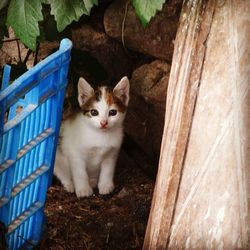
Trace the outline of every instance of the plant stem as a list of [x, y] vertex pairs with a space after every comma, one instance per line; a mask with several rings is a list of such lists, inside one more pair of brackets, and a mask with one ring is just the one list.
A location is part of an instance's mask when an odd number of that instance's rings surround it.
[[20, 39], [16, 38], [12, 39], [6, 39], [1, 41], [4, 43], [12, 42], [16, 41], [20, 41]]
[[35, 53], [35, 56], [33, 66], [35, 66], [37, 64], [38, 60], [38, 55], [40, 44], [38, 41]]
[[23, 63], [22, 62], [21, 53], [19, 41], [17, 40], [16, 40], [18, 51], [19, 62]]
[[27, 62], [29, 57], [32, 52], [32, 51], [30, 48], [27, 52], [27, 53], [23, 62], [25, 65]]

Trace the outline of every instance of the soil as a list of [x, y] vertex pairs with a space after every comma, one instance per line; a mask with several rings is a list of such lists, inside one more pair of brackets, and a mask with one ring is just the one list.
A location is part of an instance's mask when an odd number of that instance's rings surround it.
[[142, 249], [143, 242], [150, 208], [153, 189], [154, 181], [145, 175], [123, 150], [117, 164], [115, 179], [115, 188], [114, 192], [108, 195], [99, 195], [97, 189], [92, 197], [78, 199], [74, 194], [67, 193], [62, 187], [58, 181], [55, 180], [48, 192], [47, 197], [45, 212], [47, 219], [47, 225], [46, 232], [40, 244], [36, 249], [60, 249], [105, 249], [109, 250], [128, 249]]

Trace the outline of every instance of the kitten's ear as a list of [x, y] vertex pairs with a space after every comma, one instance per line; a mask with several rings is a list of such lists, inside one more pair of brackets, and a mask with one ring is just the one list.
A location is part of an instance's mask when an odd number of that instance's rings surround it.
[[92, 96], [94, 92], [94, 90], [90, 85], [85, 79], [81, 77], [80, 79], [79, 77], [78, 86], [78, 101], [80, 105], [81, 106], [85, 104], [88, 99], [88, 98]]
[[113, 91], [114, 95], [118, 97], [126, 106], [128, 106], [129, 98], [129, 92], [130, 86], [128, 78], [126, 76], [122, 78], [115, 87]]

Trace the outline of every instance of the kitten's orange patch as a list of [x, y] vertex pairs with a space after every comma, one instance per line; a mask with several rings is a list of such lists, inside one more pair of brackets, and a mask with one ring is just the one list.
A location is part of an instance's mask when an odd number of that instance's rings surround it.
[[109, 106], [110, 106], [115, 103], [114, 98], [114, 97], [113, 93], [111, 89], [106, 88], [104, 94], [105, 101], [106, 101]]
[[116, 105], [118, 111], [124, 113], [126, 111], [126, 107], [122, 101], [115, 95], [112, 89], [108, 88], [106, 88], [104, 94], [105, 101], [106, 101], [109, 106], [114, 105]]
[[81, 107], [84, 116], [85, 115], [91, 117], [90, 113], [89, 112], [93, 106], [94, 103], [99, 101], [102, 99], [106, 100], [105, 101], [108, 105], [109, 106], [115, 105], [118, 111], [122, 113], [124, 113], [125, 112], [127, 107], [124, 104], [114, 93], [112, 89], [108, 87], [100, 87], [95, 90], [93, 95], [89, 97], [85, 104]]

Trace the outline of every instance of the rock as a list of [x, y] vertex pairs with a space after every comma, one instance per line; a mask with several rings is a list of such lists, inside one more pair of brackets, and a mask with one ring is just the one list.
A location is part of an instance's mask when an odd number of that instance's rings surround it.
[[160, 152], [161, 140], [164, 125], [165, 109], [165, 103], [170, 70], [170, 65], [163, 61], [156, 60], [149, 64], [146, 64], [140, 67], [133, 72], [131, 82], [131, 96], [125, 124], [126, 132], [153, 160], [158, 160]]
[[[168, 60], [170, 61], [172, 57], [174, 45], [173, 40], [175, 39], [182, 2], [182, 0], [168, 0], [164, 5], [162, 11], [158, 11], [155, 17], [151, 19], [149, 24], [145, 29], [141, 24], [139, 19], [137, 16], [131, 3], [128, 4], [128, 9], [126, 17], [124, 17], [127, 0], [115, 0], [106, 11], [104, 17], [104, 25], [106, 33], [110, 36], [121, 41], [122, 39], [122, 33], [124, 34], [125, 45], [129, 48], [136, 51], [161, 59]], [[125, 18], [125, 26], [124, 31], [122, 32], [122, 23], [124, 18]]]
[[146, 102], [156, 107], [156, 108], [160, 108], [165, 109], [165, 105], [166, 91], [167, 88], [170, 69], [170, 65], [165, 62], [158, 60], [156, 60], [151, 63], [143, 65], [134, 71], [132, 75], [131, 84], [132, 91], [137, 95], [143, 97]]
[[[58, 40], [54, 41], [47, 41], [41, 42], [39, 48], [37, 57], [38, 61], [39, 62], [46, 58], [49, 55], [58, 50], [60, 45], [60, 41], [56, 41]], [[32, 56], [34, 57], [34, 55]], [[34, 58], [33, 59], [34, 62]], [[32, 58], [31, 59], [32, 61]]]
[[16, 39], [14, 33], [10, 28], [9, 33], [9, 38], [5, 38], [3, 45], [0, 49], [0, 68], [4, 67], [5, 64], [8, 64], [12, 66], [11, 75], [11, 81], [17, 78], [21, 75], [26, 71], [34, 66], [35, 60], [39, 62], [58, 49], [60, 43], [59, 41], [49, 42], [48, 41], [42, 42], [40, 44], [37, 56], [36, 57], [35, 52], [31, 52], [20, 40]]
[[75, 48], [84, 51], [88, 51], [92, 57], [96, 58], [98, 61], [104, 68], [107, 72], [108, 78], [109, 81], [115, 83], [119, 81], [123, 76], [127, 75], [131, 75], [132, 69], [132, 63], [130, 58], [126, 54], [124, 49], [120, 43], [106, 35], [105, 32], [95, 30], [94, 28], [87, 24], [85, 24], [80, 27], [72, 30], [72, 40]]

